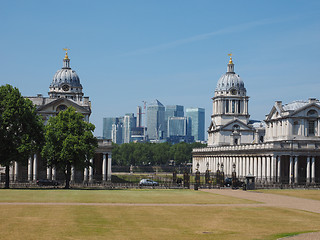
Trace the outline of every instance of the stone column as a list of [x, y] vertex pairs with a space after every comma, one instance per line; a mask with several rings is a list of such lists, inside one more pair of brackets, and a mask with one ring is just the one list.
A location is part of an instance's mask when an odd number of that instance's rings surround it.
[[19, 166], [18, 162], [15, 161], [14, 164], [14, 181], [17, 182], [19, 181]]
[[266, 156], [266, 178], [268, 183], [270, 182], [270, 178], [271, 178], [270, 174], [271, 170], [270, 166], [271, 166], [270, 156]]
[[[91, 166], [89, 166], [89, 182], [93, 182], [93, 167]], [[93, 159], [90, 159], [90, 163], [93, 164]]]
[[311, 179], [312, 183], [315, 183], [315, 157], [312, 157], [311, 164]]
[[33, 165], [33, 160], [31, 156], [30, 156], [28, 160], [28, 181], [31, 182], [32, 180]]
[[84, 177], [83, 181], [84, 183], [88, 182], [88, 167], [85, 167], [84, 170]]
[[37, 154], [34, 154], [33, 165], [33, 181], [36, 181], [38, 177], [37, 166]]
[[14, 166], [12, 165], [10, 165], [9, 170], [9, 174], [10, 182], [13, 182], [14, 180]]
[[277, 156], [277, 182], [280, 183], [281, 181], [281, 156]]
[[295, 156], [294, 161], [294, 183], [295, 183], [297, 184], [299, 179], [298, 172], [298, 156]]
[[277, 164], [277, 156], [273, 155], [271, 158], [271, 180], [272, 182], [276, 182], [277, 176], [276, 178], [277, 174], [276, 168]]
[[261, 158], [259, 155], [257, 158], [257, 174], [258, 178], [256, 179], [259, 179], [261, 182], [262, 174], [262, 169], [261, 162]]
[[56, 174], [57, 176], [56, 171], [56, 167], [52, 167], [52, 180], [56, 180]]
[[250, 157], [250, 172], [253, 176], [254, 174], [254, 158], [252, 157]]
[[293, 168], [293, 158], [291, 155], [290, 157], [289, 172], [289, 183], [292, 184], [293, 182], [293, 170], [292, 172]]
[[247, 176], [250, 172], [250, 157], [246, 157], [246, 170]]
[[258, 177], [258, 159], [255, 155], [255, 157], [253, 157], [254, 167], [254, 175], [256, 178], [257, 181]]
[[71, 183], [74, 183], [75, 181], [75, 168], [72, 164], [71, 169], [71, 178], [70, 179]]
[[110, 151], [108, 154], [107, 170], [107, 181], [111, 181], [112, 170], [111, 166], [112, 168], [112, 154]]
[[261, 158], [261, 166], [262, 172], [261, 176], [264, 182], [266, 179], [266, 158], [267, 157], [263, 156]]
[[52, 169], [49, 165], [47, 168], [47, 179], [51, 180], [52, 178]]
[[244, 178], [247, 174], [246, 167], [246, 158], [244, 155], [242, 163], [243, 176]]
[[103, 153], [102, 169], [102, 181], [106, 182], [105, 181], [107, 180], [107, 175], [106, 177], [107, 173], [107, 166], [106, 153]]
[[310, 179], [311, 181], [310, 176], [310, 156], [308, 156], [307, 159], [306, 174], [306, 183], [310, 183], [311, 182]]

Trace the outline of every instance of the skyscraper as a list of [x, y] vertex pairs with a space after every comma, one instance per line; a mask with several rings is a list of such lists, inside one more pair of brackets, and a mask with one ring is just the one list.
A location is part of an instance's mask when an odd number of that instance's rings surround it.
[[167, 105], [165, 111], [165, 120], [167, 121], [169, 117], [184, 117], [184, 107], [180, 105]]
[[153, 140], [157, 140], [165, 138], [166, 133], [165, 132], [166, 128], [165, 115], [165, 109], [164, 105], [157, 100], [153, 101], [155, 102], [150, 103], [148, 107], [147, 108], [147, 134], [149, 139]]
[[205, 123], [205, 109], [203, 108], [187, 108], [186, 111], [186, 116], [191, 118], [191, 135], [194, 136], [194, 140], [197, 141], [204, 141]]
[[131, 130], [136, 127], [136, 118], [133, 113], [127, 113], [126, 115], [125, 113], [123, 124], [123, 143], [127, 143], [131, 142]]
[[119, 123], [119, 119], [116, 117], [106, 117], [108, 118], [103, 118], [103, 139], [112, 139], [112, 133], [111, 135], [112, 130], [112, 126], [113, 124], [117, 124]]
[[187, 131], [187, 117], [169, 117], [168, 120], [168, 137], [175, 136], [185, 136], [188, 134]]

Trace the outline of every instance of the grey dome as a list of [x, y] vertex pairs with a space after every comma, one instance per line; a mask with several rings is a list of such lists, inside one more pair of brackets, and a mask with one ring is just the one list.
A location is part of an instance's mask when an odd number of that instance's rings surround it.
[[227, 72], [227, 73], [222, 75], [219, 80], [216, 87], [216, 91], [227, 91], [232, 88], [234, 88], [238, 90], [245, 90], [244, 83], [241, 79], [239, 75], [235, 74], [236, 73]]
[[62, 68], [56, 72], [53, 78], [53, 80], [50, 86], [53, 87], [59, 87], [65, 84], [67, 84], [71, 87], [78, 87], [82, 88], [82, 85], [80, 84], [80, 80], [76, 72], [70, 68]]

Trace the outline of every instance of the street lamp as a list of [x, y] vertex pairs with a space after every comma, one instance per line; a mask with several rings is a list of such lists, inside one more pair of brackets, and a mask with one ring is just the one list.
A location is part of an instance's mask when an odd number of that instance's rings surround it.
[[206, 163], [207, 169], [208, 171], [209, 169], [209, 162]]

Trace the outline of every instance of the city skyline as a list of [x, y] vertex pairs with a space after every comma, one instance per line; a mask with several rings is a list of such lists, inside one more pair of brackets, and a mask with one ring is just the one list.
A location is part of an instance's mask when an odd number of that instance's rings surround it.
[[318, 68], [319, 60], [316, 54], [319, 50], [320, 3], [316, 1], [240, 1], [230, 1], [227, 5], [223, 2], [205, 0], [200, 3], [192, 1], [149, 1], [129, 2], [97, 1], [93, 4], [85, 1], [68, 1], [67, 8], [64, 1], [47, 2], [39, 1], [1, 1], [0, 28], [3, 34], [1, 40], [1, 67], [0, 84], [10, 84], [19, 88], [23, 96], [35, 96], [40, 93], [47, 97], [49, 86], [56, 71], [61, 68], [61, 61], [64, 56], [63, 48], [68, 47], [71, 66], [78, 74], [83, 88], [84, 96], [88, 96], [92, 102], [92, 112], [90, 121], [96, 125], [95, 135], [102, 136], [102, 118], [108, 116], [118, 116], [130, 112], [145, 101], [150, 102], [157, 97], [165, 105], [175, 104], [203, 108], [207, 111], [205, 130], [209, 126], [212, 109], [212, 99], [219, 77], [226, 72], [227, 54], [232, 52], [235, 65], [235, 72], [241, 76], [248, 91], [249, 100], [250, 119], [264, 120], [266, 111], [278, 100], [288, 103], [294, 100], [303, 100], [313, 97], [319, 98], [318, 93], [319, 83], [313, 72]]

